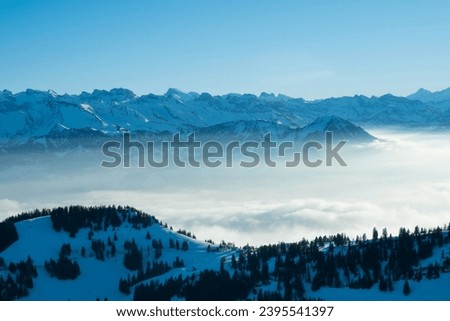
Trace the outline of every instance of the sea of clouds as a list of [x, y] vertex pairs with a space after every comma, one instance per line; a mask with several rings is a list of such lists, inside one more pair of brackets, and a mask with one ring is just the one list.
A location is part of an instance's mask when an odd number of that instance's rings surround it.
[[274, 243], [281, 241], [296, 241], [321, 235], [344, 233], [352, 237], [366, 233], [370, 238], [373, 227], [385, 228], [395, 236], [401, 226], [412, 229], [417, 225], [428, 228], [448, 224], [450, 219], [450, 145], [449, 133], [426, 131], [406, 131], [373, 129], [368, 131], [381, 140], [364, 146], [346, 146], [342, 148], [347, 167], [340, 166], [313, 168], [302, 166], [295, 168], [269, 168], [263, 165], [252, 169], [238, 168], [128, 168], [107, 169], [100, 167], [101, 160], [95, 157], [65, 158], [60, 156], [49, 159], [36, 158], [27, 162], [6, 162], [0, 171], [0, 220], [23, 211], [73, 204], [88, 205], [129, 205], [152, 214], [177, 229], [182, 228], [192, 231], [198, 238], [231, 241], [238, 245]]

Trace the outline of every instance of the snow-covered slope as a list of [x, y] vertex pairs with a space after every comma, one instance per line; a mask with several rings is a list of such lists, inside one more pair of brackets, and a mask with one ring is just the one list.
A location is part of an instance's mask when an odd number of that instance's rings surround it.
[[[235, 299], [284, 300], [313, 299], [340, 300], [449, 300], [448, 283], [450, 279], [450, 241], [448, 228], [409, 232], [401, 229], [398, 237], [386, 236], [371, 240], [351, 240], [342, 235], [316, 238], [312, 241], [303, 240], [297, 243], [238, 248], [223, 243], [219, 246], [197, 240], [191, 234], [184, 231], [175, 232], [160, 223], [154, 218], [131, 208], [99, 207], [95, 208], [69, 207], [30, 213], [0, 224], [0, 298], [30, 300], [93, 300], [97, 299], [124, 300], [152, 298], [165, 300], [194, 299], [211, 299], [205, 291], [213, 291], [209, 294], [219, 300]], [[72, 264], [77, 265], [79, 272], [74, 274]], [[18, 234], [11, 233], [13, 225]], [[69, 266], [60, 264], [65, 260]], [[405, 291], [406, 282], [410, 288]]]
[[[206, 269], [219, 270], [221, 258], [228, 259], [235, 252], [230, 249], [223, 248], [219, 251], [209, 251], [208, 246], [217, 250], [217, 246], [209, 244], [175, 232], [157, 223], [144, 228], [139, 227], [126, 221], [120, 227], [111, 227], [95, 231], [89, 236], [91, 229], [82, 227], [74, 238], [64, 231], [56, 232], [49, 216], [45, 216], [16, 223], [19, 239], [0, 254], [6, 263], [24, 261], [30, 256], [37, 268], [38, 276], [34, 280], [34, 285], [28, 296], [23, 298], [27, 300], [93, 300], [106, 298], [110, 300], [129, 300], [133, 298], [132, 294], [124, 294], [119, 291], [119, 279], [132, 277], [138, 272], [128, 270], [124, 265], [124, 242], [134, 240], [143, 253], [143, 269], [147, 267], [147, 262], [152, 263], [155, 259], [160, 262], [167, 262], [171, 268], [168, 272], [151, 279], [163, 281], [172, 276], [176, 277], [180, 275], [185, 277]], [[53, 259], [57, 260], [62, 244], [70, 244], [72, 250], [69, 259], [78, 262], [81, 273], [75, 280], [60, 280], [49, 275], [44, 266], [44, 262]], [[99, 261], [91, 247], [92, 240], [100, 240], [107, 244], [113, 242], [117, 249], [115, 254], [111, 255], [111, 247], [106, 244], [105, 259]], [[152, 245], [153, 240], [160, 241], [163, 247], [160, 257], [155, 258], [156, 253]], [[179, 244], [187, 241], [188, 250], [169, 246], [172, 241]], [[184, 263], [184, 267], [171, 267], [178, 256]], [[0, 267], [0, 276], [6, 277], [8, 273], [4, 268]], [[132, 216], [134, 211], [130, 210]]]

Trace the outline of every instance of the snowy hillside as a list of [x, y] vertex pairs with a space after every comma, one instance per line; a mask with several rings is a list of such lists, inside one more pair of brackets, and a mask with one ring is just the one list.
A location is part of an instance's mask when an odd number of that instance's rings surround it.
[[[172, 276], [189, 276], [201, 270], [210, 269], [219, 270], [221, 258], [229, 260], [233, 250], [222, 246], [219, 252], [219, 247], [170, 230], [152, 219], [146, 223], [135, 223], [132, 218], [137, 214], [132, 210], [118, 210], [121, 221], [125, 217], [125, 222], [106, 227], [105, 220], [100, 228], [81, 228], [74, 236], [64, 231], [56, 232], [49, 216], [39, 217], [15, 223], [19, 239], [4, 251], [0, 255], [6, 263], [24, 261], [31, 257], [37, 269], [37, 276], [33, 281], [33, 287], [24, 299], [31, 300], [91, 300], [107, 298], [111, 300], [132, 300], [132, 294], [120, 293], [119, 288], [119, 279], [131, 279], [139, 273], [138, 269], [133, 271], [124, 266], [125, 242], [134, 240], [138, 248], [143, 253], [142, 264], [143, 272], [147, 269], [149, 263], [151, 268], [155, 266], [154, 261], [168, 264], [168, 268], [155, 279], [164, 280]], [[80, 273], [74, 280], [61, 280], [56, 277], [51, 277], [45, 267], [45, 262], [51, 259], [57, 259], [63, 244], [70, 244], [71, 252], [68, 258], [79, 265]], [[101, 242], [105, 247], [102, 254], [93, 250], [93, 242]], [[0, 277], [7, 278], [8, 274], [8, 265], [0, 268]], [[184, 266], [173, 266], [178, 259], [182, 262]], [[161, 249], [157, 249], [159, 245], [163, 245]], [[111, 250], [114, 243], [115, 250]], [[154, 246], [155, 240], [158, 245]]]
[[289, 300], [312, 299], [341, 300], [449, 300], [450, 264], [450, 239], [447, 227], [427, 230], [416, 228], [413, 233], [402, 229], [397, 237], [388, 236], [385, 229], [380, 237], [375, 229], [371, 241], [361, 237], [351, 241], [342, 234], [294, 243], [239, 248], [223, 243], [218, 246], [197, 240], [191, 233], [183, 231], [174, 232], [153, 217], [131, 208], [100, 207], [88, 208], [76, 207], [37, 211], [8, 219], [0, 224], [0, 298], [4, 300], [16, 299], [27, 300], [236, 300]]

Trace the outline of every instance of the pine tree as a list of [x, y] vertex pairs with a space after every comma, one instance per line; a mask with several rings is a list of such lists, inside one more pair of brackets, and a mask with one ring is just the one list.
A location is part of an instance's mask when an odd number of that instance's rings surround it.
[[388, 285], [386, 280], [385, 280], [383, 276], [380, 276], [379, 283], [379, 290], [384, 292], [388, 290]]
[[235, 254], [233, 254], [231, 258], [231, 265], [232, 269], [237, 269], [237, 262]]
[[409, 285], [408, 280], [406, 280], [403, 287], [403, 294], [407, 296], [411, 293], [411, 290]]
[[394, 290], [393, 285], [392, 279], [390, 274], [388, 277], [387, 283], [387, 287], [390, 292], [392, 292]]
[[374, 241], [378, 240], [378, 232], [376, 228], [374, 226], [373, 231], [372, 238]]
[[124, 294], [128, 295], [132, 292], [130, 292], [130, 287], [128, 281], [124, 279], [120, 279], [119, 282], [119, 291]]
[[116, 248], [115, 243], [112, 243], [111, 248], [111, 255], [113, 258], [116, 254]]
[[316, 273], [313, 278], [312, 280], [311, 289], [312, 291], [316, 291], [320, 289], [321, 285], [321, 280], [319, 274], [320, 273]]
[[263, 281], [264, 282], [268, 282], [270, 278], [269, 273], [269, 267], [267, 262], [264, 262], [262, 265], [261, 273], [261, 277]]
[[383, 228], [382, 233], [383, 238], [386, 239], [387, 239], [388, 233], [386, 228]]

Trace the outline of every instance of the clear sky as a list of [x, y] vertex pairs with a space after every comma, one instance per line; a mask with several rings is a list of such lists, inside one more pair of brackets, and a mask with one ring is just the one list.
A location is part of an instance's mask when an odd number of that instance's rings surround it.
[[31, 88], [44, 90], [52, 89], [60, 93], [73, 93], [118, 87], [129, 88], [138, 94], [153, 93], [160, 94], [173, 87], [186, 91], [209, 92], [213, 94], [275, 92], [309, 99], [358, 94], [379, 95], [389, 92], [398, 95], [405, 95], [424, 87], [434, 91], [450, 87], [450, 1], [332, 0], [289, 1], [239, 0], [214, 1], [210, 0], [151, 0], [65, 1], [0, 0], [0, 88], [16, 92]]

